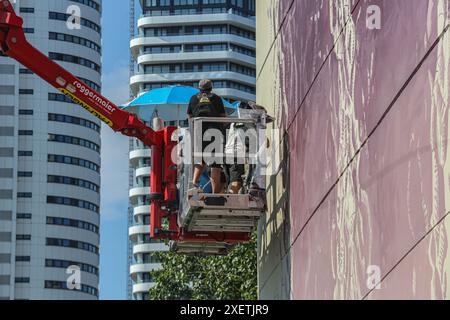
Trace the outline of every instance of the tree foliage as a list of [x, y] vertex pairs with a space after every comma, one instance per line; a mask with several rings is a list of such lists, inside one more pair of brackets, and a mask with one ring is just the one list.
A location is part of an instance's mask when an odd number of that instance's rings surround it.
[[208, 299], [217, 300], [257, 300], [257, 271], [256, 238], [255, 235], [250, 243], [237, 245], [227, 256], [219, 256], [201, 257], [189, 256], [168, 252], [157, 253], [162, 263], [164, 269], [150, 272], [156, 284], [149, 292], [150, 299], [155, 300], [178, 300], [182, 299], [193, 300], [204, 300]]

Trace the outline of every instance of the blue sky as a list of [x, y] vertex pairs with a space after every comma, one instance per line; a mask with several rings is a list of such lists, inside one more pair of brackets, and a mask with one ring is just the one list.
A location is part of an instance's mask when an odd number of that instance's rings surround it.
[[[112, 299], [119, 300], [126, 299], [127, 261], [127, 218], [128, 196], [128, 138], [116, 133], [108, 128], [102, 127], [102, 164], [101, 221], [100, 260], [100, 299]], [[117, 104], [121, 104], [127, 101], [129, 84], [129, 27], [128, 0], [105, 0], [103, 4], [103, 72], [102, 83], [104, 95]]]

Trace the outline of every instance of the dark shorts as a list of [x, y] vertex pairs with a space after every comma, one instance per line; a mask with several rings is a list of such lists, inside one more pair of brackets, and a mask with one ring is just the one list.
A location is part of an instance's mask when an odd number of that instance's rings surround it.
[[243, 183], [243, 177], [245, 174], [245, 165], [243, 164], [233, 164], [232, 166], [231, 164], [229, 171], [230, 183], [236, 182]]

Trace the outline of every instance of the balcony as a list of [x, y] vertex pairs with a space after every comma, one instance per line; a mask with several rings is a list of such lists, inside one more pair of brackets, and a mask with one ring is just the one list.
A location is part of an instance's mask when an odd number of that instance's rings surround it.
[[145, 215], [149, 215], [150, 213], [150, 208], [152, 208], [148, 205], [141, 205], [143, 206], [138, 206], [134, 207], [133, 212], [134, 216], [137, 217], [135, 216]]
[[139, 85], [145, 83], [173, 82], [186, 81], [199, 81], [200, 79], [223, 80], [230, 80], [246, 84], [252, 86], [256, 86], [256, 79], [253, 77], [230, 71], [213, 71], [209, 72], [194, 72], [176, 73], [154, 74], [138, 74], [130, 78], [130, 82], [133, 92], [139, 92]]
[[202, 62], [221, 60], [231, 61], [254, 68], [256, 64], [256, 58], [238, 52], [227, 50], [221, 51], [212, 51], [190, 52], [168, 53], [159, 53], [157, 54], [145, 53], [137, 57], [137, 63], [140, 64], [161, 63], [182, 62]]
[[190, 35], [168, 36], [158, 37], [142, 36], [144, 35], [138, 36], [131, 40], [130, 47], [132, 51], [132, 54], [136, 59], [139, 55], [139, 49], [144, 46], [152, 45], [183, 44], [194, 44], [201, 43], [205, 44], [210, 43], [216, 43], [220, 42], [237, 44], [251, 49], [256, 49], [256, 41], [251, 39], [239, 36], [232, 34], [208, 34], [206, 35]]
[[129, 193], [130, 201], [134, 203], [132, 204], [136, 204], [137, 200], [137, 197], [141, 196], [145, 196], [150, 194], [150, 187], [136, 187], [131, 189], [130, 188]]
[[136, 236], [142, 234], [146, 234], [150, 233], [150, 226], [148, 225], [135, 225], [129, 227], [129, 236]]
[[135, 242], [137, 242], [139, 234], [140, 235], [146, 235], [150, 233], [150, 226], [148, 225], [136, 225], [134, 226], [130, 226], [129, 229], [129, 237], [130, 241]]
[[158, 263], [150, 263], [146, 264], [135, 264], [130, 266], [130, 270], [129, 271], [133, 281], [136, 282], [137, 280], [137, 275], [140, 273], [148, 273], [155, 270], [159, 270], [162, 269], [162, 264]]
[[168, 246], [163, 243], [150, 243], [146, 244], [137, 244], [133, 246], [133, 253], [134, 255], [144, 253], [167, 251], [169, 250]]
[[130, 152], [129, 157], [130, 162], [132, 167], [137, 167], [140, 159], [146, 158], [150, 158], [151, 156], [151, 150], [149, 149], [138, 149]]
[[150, 176], [151, 168], [149, 167], [143, 167], [136, 169], [135, 174], [136, 177], [148, 177]]
[[151, 288], [155, 286], [155, 284], [153, 283], [141, 283], [137, 284], [133, 284], [133, 294], [145, 293], [149, 293], [148, 292]]
[[170, 19], [166, 16], [144, 15], [139, 18], [137, 23], [139, 28], [154, 27], [162, 26], [191, 25], [226, 24], [230, 24], [235, 26], [252, 30], [255, 30], [256, 26], [256, 20], [252, 17], [246, 17], [232, 13], [209, 13], [207, 14], [190, 14], [170, 15]]

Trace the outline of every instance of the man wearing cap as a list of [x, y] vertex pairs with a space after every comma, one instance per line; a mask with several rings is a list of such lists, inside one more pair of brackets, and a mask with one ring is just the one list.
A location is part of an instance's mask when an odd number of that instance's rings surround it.
[[[190, 101], [187, 113], [189, 118], [208, 117], [227, 117], [222, 99], [217, 95], [212, 92], [213, 84], [211, 80], [200, 80], [199, 86], [200, 92], [192, 97]], [[221, 169], [222, 160], [215, 159], [207, 165], [211, 168], [211, 177], [212, 193], [219, 193], [222, 189], [221, 185], [222, 167]], [[217, 123], [202, 123], [202, 152], [211, 142], [205, 140], [204, 135], [207, 130], [212, 129], [218, 130], [224, 134], [224, 128], [223, 124]], [[199, 188], [199, 184], [200, 178], [205, 168], [205, 160], [203, 162], [194, 166], [193, 180], [190, 189], [195, 188]]]

